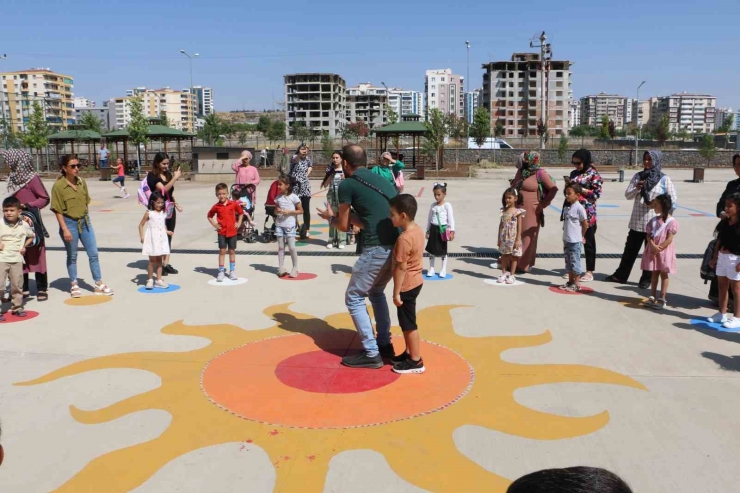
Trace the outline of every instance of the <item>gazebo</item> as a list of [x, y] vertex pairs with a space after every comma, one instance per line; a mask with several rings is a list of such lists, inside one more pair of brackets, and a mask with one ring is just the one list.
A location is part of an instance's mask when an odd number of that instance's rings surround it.
[[91, 130], [84, 129], [84, 127], [76, 125], [69, 125], [70, 129], [50, 135], [48, 139], [55, 147], [56, 162], [59, 162], [59, 150], [60, 144], [63, 145], [69, 143], [71, 146], [71, 153], [75, 155], [75, 143], [81, 144], [82, 142], [87, 143], [88, 163], [95, 163], [96, 151], [92, 149], [93, 145], [101, 140], [101, 134]]
[[[184, 131], [159, 124], [149, 124], [147, 134], [149, 139], [162, 141], [164, 145], [164, 152], [167, 152], [167, 143], [176, 140], [178, 156], [181, 156], [181, 141], [186, 140], [190, 140], [192, 145], [192, 140], [196, 135]], [[128, 161], [127, 145], [130, 138], [128, 130], [123, 129], [101, 135], [106, 141], [115, 143], [116, 154], [119, 154], [118, 146], [119, 142], [123, 142], [123, 159], [126, 164]], [[146, 146], [144, 152], [144, 159], [145, 163], [139, 163], [140, 165], [146, 163]]]
[[[389, 140], [396, 138], [407, 137], [412, 137], [412, 154], [410, 162], [407, 158], [406, 165], [410, 164], [415, 169], [420, 162], [417, 151], [422, 138], [427, 134], [428, 130], [424, 123], [420, 121], [420, 115], [409, 114], [401, 117], [402, 121], [388, 125], [379, 129], [375, 130], [376, 138], [377, 159], [380, 163], [380, 156], [388, 147]], [[397, 153], [401, 154], [401, 149], [397, 149]]]

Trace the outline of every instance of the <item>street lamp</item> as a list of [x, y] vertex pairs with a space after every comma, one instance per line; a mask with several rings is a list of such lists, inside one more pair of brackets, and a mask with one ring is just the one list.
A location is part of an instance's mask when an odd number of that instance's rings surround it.
[[639, 94], [640, 88], [647, 82], [643, 80], [637, 88], [636, 109], [635, 116], [636, 120], [635, 145], [635, 165], [639, 165], [638, 164], [639, 133], [641, 128], [640, 111], [641, 107], [639, 98]]
[[[469, 41], [465, 41], [466, 46], [467, 58], [467, 66], [466, 81], [468, 89], [470, 89], [470, 48], [471, 46]], [[468, 97], [467, 92], [471, 92], [469, 91], [463, 91], [464, 95], [465, 111], [466, 120], [468, 124], [466, 127], [466, 134], [470, 134], [469, 133], [470, 115], [470, 109], [468, 101]], [[469, 135], [465, 136], [469, 138]]]
[[193, 88], [193, 84], [192, 59], [200, 56], [197, 52], [191, 56], [185, 50], [181, 49], [179, 52], [189, 58], [190, 82], [191, 114], [191, 121], [194, 127], [195, 112], [193, 110], [192, 103], [192, 99], [194, 95]]

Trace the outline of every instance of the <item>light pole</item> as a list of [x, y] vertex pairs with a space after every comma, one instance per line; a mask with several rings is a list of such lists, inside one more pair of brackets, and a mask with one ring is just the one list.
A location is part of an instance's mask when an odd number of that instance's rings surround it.
[[636, 120], [635, 151], [635, 165], [638, 166], [638, 159], [639, 137], [639, 133], [641, 128], [641, 124], [640, 113], [641, 106], [639, 98], [639, 94], [640, 88], [647, 82], [643, 80], [637, 88], [636, 108], [635, 115]]
[[193, 88], [193, 84], [192, 59], [199, 56], [198, 52], [191, 56], [185, 50], [181, 49], [180, 53], [186, 56], [189, 60], [190, 82], [191, 114], [191, 121], [193, 128], [189, 129], [192, 131], [194, 127], [195, 112], [193, 110], [192, 99], [194, 96]]
[[464, 91], [465, 112], [466, 120], [466, 139], [469, 138], [469, 127], [471, 122], [470, 111], [467, 92], [469, 92], [470, 87], [470, 48], [471, 46], [469, 41], [465, 41], [466, 46], [467, 60], [467, 65], [466, 80], [468, 91]]

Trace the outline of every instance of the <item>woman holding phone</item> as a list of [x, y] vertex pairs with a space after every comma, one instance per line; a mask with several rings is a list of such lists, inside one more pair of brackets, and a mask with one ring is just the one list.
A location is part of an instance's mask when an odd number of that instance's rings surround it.
[[[177, 212], [183, 212], [182, 207], [178, 204], [174, 196], [175, 186], [175, 182], [180, 178], [182, 173], [179, 167], [171, 174], [169, 166], [170, 161], [168, 155], [162, 151], [155, 154], [152, 164], [152, 171], [147, 174], [147, 185], [151, 191], [159, 191], [165, 198], [167, 206], [167, 218], [165, 222], [168, 233], [168, 239], [171, 250], [171, 244], [176, 225]], [[177, 274], [178, 272], [170, 263], [170, 255], [165, 255], [163, 261], [163, 266], [162, 271], [164, 276], [171, 274]]]

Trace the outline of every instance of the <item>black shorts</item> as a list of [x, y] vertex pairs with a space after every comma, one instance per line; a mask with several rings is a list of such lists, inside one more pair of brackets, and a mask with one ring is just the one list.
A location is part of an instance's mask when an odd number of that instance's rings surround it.
[[237, 240], [237, 236], [227, 237], [223, 235], [218, 235], [218, 243], [219, 249], [224, 249], [228, 248], [230, 250], [236, 250]]
[[125, 180], [125, 176], [117, 176], [113, 178], [112, 182], [115, 183], [120, 183], [122, 187], [123, 185], [124, 187]]
[[408, 291], [400, 293], [400, 297], [403, 304], [399, 307], [397, 307], [397, 314], [400, 326], [403, 332], [412, 331], [417, 330], [416, 311], [416, 300], [421, 290], [423, 285], [419, 285], [419, 286]]

